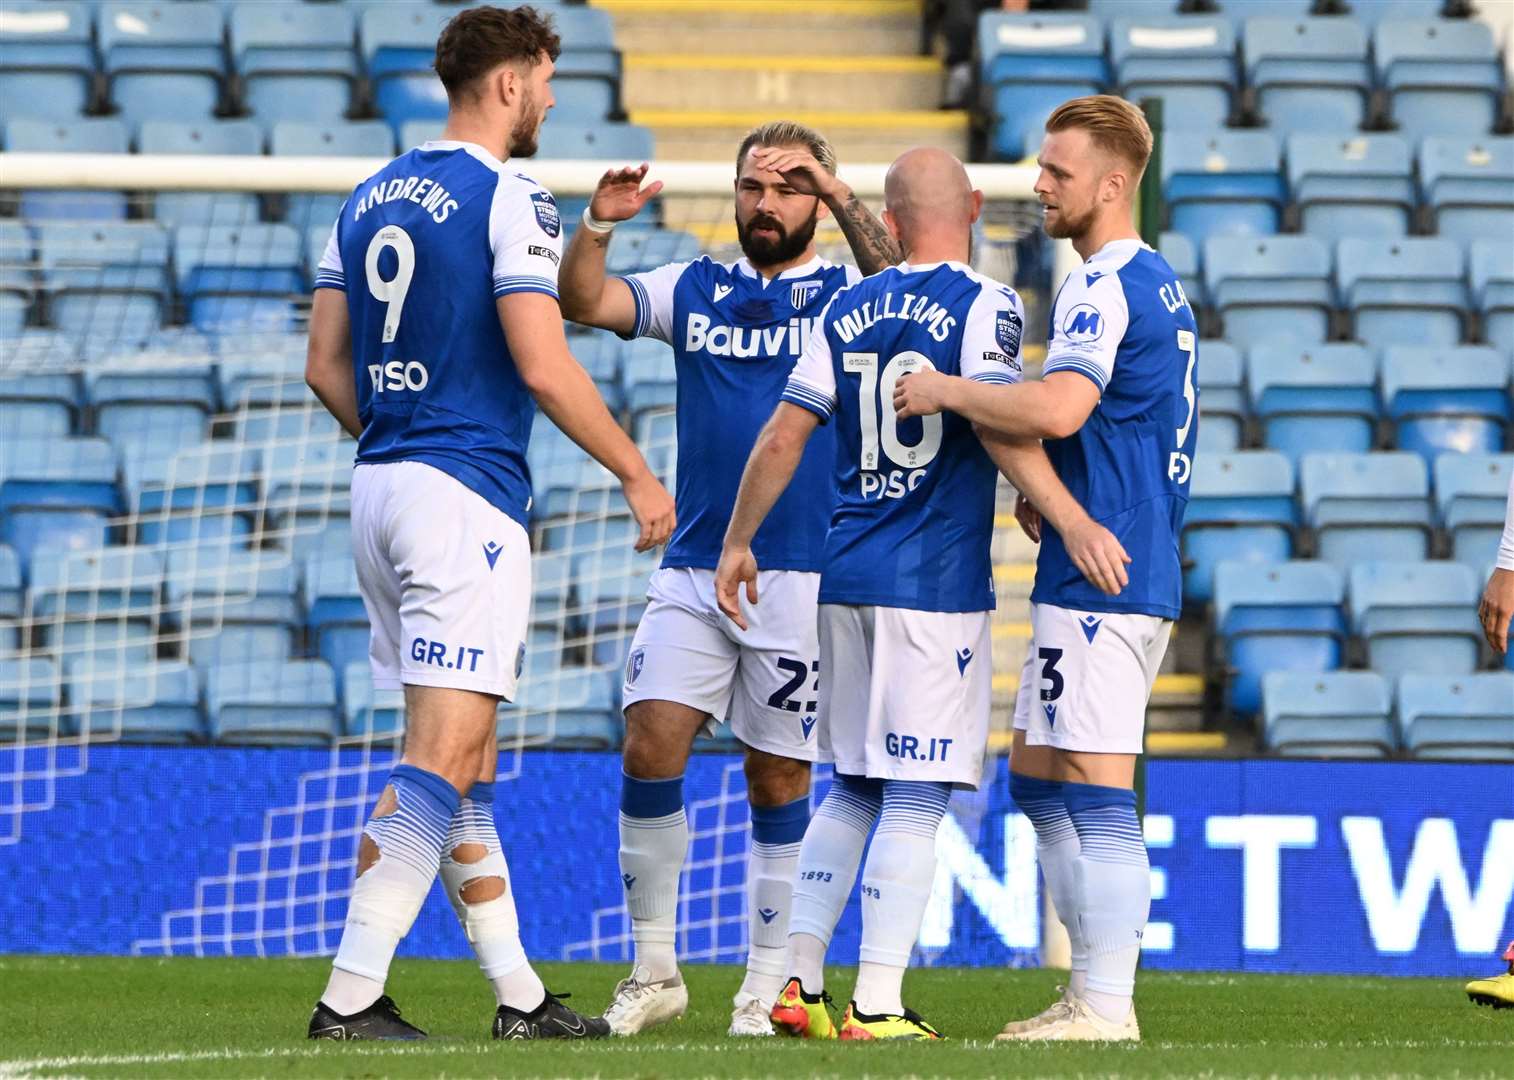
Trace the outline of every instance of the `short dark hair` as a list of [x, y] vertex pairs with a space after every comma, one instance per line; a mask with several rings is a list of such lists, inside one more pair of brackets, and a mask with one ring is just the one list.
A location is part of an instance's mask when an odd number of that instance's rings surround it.
[[551, 17], [527, 5], [508, 9], [484, 6], [462, 10], [448, 22], [438, 38], [433, 66], [451, 100], [457, 100], [480, 78], [503, 63], [518, 61], [535, 66], [544, 52], [554, 62], [560, 54], [561, 44]]

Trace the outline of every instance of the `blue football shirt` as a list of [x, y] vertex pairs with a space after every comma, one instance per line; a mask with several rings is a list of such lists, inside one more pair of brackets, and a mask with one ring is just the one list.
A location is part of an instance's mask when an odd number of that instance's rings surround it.
[[[789, 374], [813, 332], [821, 312], [837, 290], [860, 277], [856, 269], [817, 258], [766, 281], [745, 258], [733, 264], [718, 263], [707, 257], [625, 277], [635, 301], [636, 322], [631, 336], [649, 336], [673, 346], [677, 373], [676, 428], [678, 459], [675, 499], [678, 523], [661, 565], [716, 569], [745, 464], [757, 436], [776, 406]], [[754, 537], [752, 548], [761, 569], [819, 572], [833, 503], [832, 470], [834, 443], [828, 432], [811, 440], [790, 486]]]
[[997, 471], [966, 420], [953, 412], [898, 421], [891, 400], [899, 377], [926, 367], [988, 383], [1018, 382], [1024, 307], [1015, 291], [954, 262], [891, 268], [837, 293], [790, 378], [782, 398], [837, 423], [834, 483], [838, 497], [827, 539], [819, 602], [943, 612], [989, 611], [995, 606], [990, 555]]
[[539, 292], [556, 297], [562, 226], [552, 195], [475, 144], [434, 140], [406, 153], [357, 186], [342, 209], [318, 269], [316, 287], [343, 290], [348, 303], [359, 414], [365, 426], [358, 444], [357, 463], [420, 461], [448, 473], [525, 526], [533, 489], [525, 455], [537, 406], [514, 366], [497, 313], [496, 298], [516, 292]]
[[1198, 423], [1197, 326], [1177, 275], [1158, 252], [1133, 238], [1109, 243], [1069, 276], [1055, 299], [1044, 373], [1073, 370], [1096, 383], [1102, 398], [1080, 430], [1066, 439], [1046, 441], [1045, 449], [1062, 482], [1093, 518], [1115, 534], [1131, 557], [1128, 585], [1118, 597], [1109, 597], [1088, 582], [1073, 564], [1056, 530], [1044, 527], [1032, 601], [1080, 611], [1137, 613], [1176, 619], [1181, 613], [1180, 533], [1187, 502]]

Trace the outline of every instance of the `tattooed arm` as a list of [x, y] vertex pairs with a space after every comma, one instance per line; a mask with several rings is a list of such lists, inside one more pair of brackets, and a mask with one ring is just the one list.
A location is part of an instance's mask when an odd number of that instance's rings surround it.
[[[623, 280], [606, 276], [606, 257], [612, 234], [609, 230], [597, 231], [585, 224], [575, 230], [559, 271], [559, 297], [563, 316], [570, 321], [627, 334], [632, 333], [636, 320], [636, 310], [630, 287]], [[612, 169], [601, 178], [590, 204], [589, 213], [596, 220], [610, 226], [633, 217], [663, 187], [660, 181], [641, 187], [649, 166], [643, 164], [637, 168]]]
[[835, 217], [852, 251], [860, 271], [866, 276], [876, 273], [903, 260], [903, 253], [896, 239], [879, 219], [875, 217], [849, 186], [827, 170], [806, 150], [786, 147], [769, 147], [754, 152], [754, 163], [760, 167], [782, 173], [785, 179], [796, 191], [819, 196]]

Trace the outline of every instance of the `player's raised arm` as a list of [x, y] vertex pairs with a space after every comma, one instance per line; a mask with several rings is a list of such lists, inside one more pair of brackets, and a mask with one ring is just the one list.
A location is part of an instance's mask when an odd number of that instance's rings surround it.
[[592, 380], [568, 349], [559, 306], [554, 298], [541, 292], [515, 292], [498, 298], [497, 305], [508, 346], [522, 380], [539, 405], [558, 427], [621, 482], [626, 499], [641, 529], [636, 548], [641, 551], [666, 543], [676, 525], [673, 499], [651, 471], [637, 448], [608, 410]]
[[754, 152], [754, 161], [759, 168], [778, 172], [797, 192], [818, 196], [834, 216], [848, 243], [859, 268], [864, 275], [871, 275], [902, 261], [903, 254], [898, 242], [846, 183], [825, 167], [807, 150], [796, 147], [767, 147]]
[[608, 170], [599, 181], [580, 228], [576, 230], [566, 252], [559, 272], [558, 287], [563, 317], [572, 321], [628, 335], [636, 329], [637, 311], [631, 288], [624, 279], [606, 275], [606, 258], [615, 225], [633, 217], [664, 187], [659, 180], [642, 187], [649, 166], [644, 163], [639, 166]]

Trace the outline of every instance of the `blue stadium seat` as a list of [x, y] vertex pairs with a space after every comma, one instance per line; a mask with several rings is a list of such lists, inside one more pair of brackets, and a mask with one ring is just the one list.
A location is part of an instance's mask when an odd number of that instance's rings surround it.
[[404, 728], [405, 703], [403, 690], [376, 690], [373, 685], [370, 663], [365, 659], [350, 661], [342, 671], [342, 705], [345, 735], [370, 738], [396, 734]]
[[335, 679], [331, 668], [323, 660], [289, 660], [281, 662], [252, 662], [220, 666], [210, 671], [206, 697], [210, 736], [218, 743], [278, 746], [325, 745], [338, 736]]
[[[361, 13], [358, 29], [361, 49], [370, 79], [374, 105], [399, 137], [405, 123], [416, 120], [442, 120], [447, 114], [446, 94], [432, 67], [436, 41], [443, 27], [457, 13], [454, 8], [413, 2], [374, 5]], [[404, 148], [416, 144], [400, 139]]]
[[1444, 450], [1465, 453], [1492, 453], [1502, 450], [1512, 414], [1509, 395], [1510, 365], [1505, 356], [1489, 346], [1461, 346], [1439, 350], [1396, 345], [1384, 351], [1382, 374], [1383, 400], [1396, 426], [1396, 443], [1399, 449], [1417, 451], [1431, 464]]
[[[326, 122], [283, 121], [273, 126], [269, 151], [276, 156], [341, 156], [383, 159], [392, 156], [394, 148], [394, 134], [381, 120]], [[283, 219], [306, 235], [316, 228], [321, 229], [321, 249], [346, 196], [340, 194], [291, 193], [287, 199]]]
[[76, 371], [82, 361], [83, 343], [54, 329], [26, 327], [19, 335], [4, 342], [5, 356], [14, 367], [21, 370], [65, 372], [70, 373]]
[[1337, 251], [1336, 274], [1343, 305], [1353, 316], [1355, 338], [1377, 347], [1399, 344], [1447, 346], [1459, 343], [1469, 303], [1464, 277], [1463, 250], [1453, 241], [1427, 237], [1407, 237], [1393, 240], [1357, 237], [1340, 240]]
[[1486, 135], [1492, 128], [1503, 83], [1499, 54], [1489, 26], [1480, 20], [1384, 20], [1374, 29], [1373, 42], [1378, 82], [1388, 92], [1392, 119], [1407, 137], [1466, 135]]
[[1225, 131], [1196, 134], [1181, 130], [1164, 133], [1162, 143], [1162, 181], [1173, 229], [1186, 235], [1202, 251], [1209, 236], [1230, 234], [1272, 235], [1279, 230], [1286, 193], [1281, 172], [1279, 143], [1270, 133], [1253, 131]]
[[1467, 243], [1488, 237], [1514, 237], [1514, 137], [1456, 138], [1431, 138], [1422, 141], [1418, 158], [1420, 179], [1426, 203], [1435, 215], [1436, 234]]
[[86, 4], [69, 0], [8, 0], [0, 27], [0, 123], [20, 116], [38, 120], [69, 120], [79, 118], [91, 104], [95, 63], [90, 12]]
[[1498, 761], [1514, 761], [1514, 674], [1506, 672], [1484, 672], [1457, 677], [1443, 674], [1407, 674], [1398, 682], [1397, 717], [1403, 745], [1412, 756], [1424, 759]]
[[548, 521], [539, 528], [540, 541], [532, 550], [578, 553], [634, 544], [639, 530], [629, 515], [620, 515]]
[[8, 445], [0, 465], [0, 542], [14, 547], [25, 562], [30, 562], [34, 551], [56, 551], [101, 547], [106, 541], [108, 519], [121, 511], [120, 498], [116, 486], [116, 458], [109, 441], [96, 438], [29, 439]]
[[[445, 127], [445, 119], [438, 117], [408, 120], [396, 126], [399, 151], [403, 153], [420, 146], [427, 142], [439, 140]], [[545, 138], [546, 127], [542, 133]]]
[[232, 11], [229, 36], [232, 59], [243, 84], [243, 103], [266, 124], [286, 120], [339, 120], [351, 107], [353, 86], [358, 74], [353, 17], [343, 4], [273, 4], [252, 2], [239, 4]]
[[177, 549], [169, 553], [167, 579], [168, 612], [173, 623], [188, 639], [188, 657], [202, 670], [249, 660], [284, 659], [293, 654], [300, 617], [296, 604], [296, 571], [285, 554], [274, 551], [240, 551], [214, 547]]
[[1371, 28], [1388, 19], [1403, 20], [1407, 19], [1430, 20], [1439, 19], [1446, 4], [1446, 0], [1350, 0], [1350, 15]]
[[520, 698], [518, 704], [501, 703], [497, 730], [501, 747], [513, 747], [549, 745], [561, 749], [612, 749], [619, 745], [623, 725], [614, 712], [614, 695], [609, 673], [592, 669], [560, 668], [522, 681]]
[[180, 661], [155, 661], [125, 673], [110, 667], [95, 669], [81, 667], [69, 670], [69, 706], [65, 715], [67, 735], [83, 735], [93, 741], [118, 741], [128, 743], [183, 744], [204, 742], [207, 733], [199, 704], [199, 683], [193, 668]]
[[606, 263], [608, 274], [623, 274], [652, 269], [670, 263], [691, 261], [699, 257], [701, 249], [698, 239], [689, 233], [668, 229], [641, 229], [627, 232], [617, 238], [608, 252]]
[[367, 658], [369, 645], [369, 623], [358, 585], [356, 571], [350, 551], [340, 552], [322, 551], [308, 556], [304, 568], [304, 596], [308, 611], [306, 622], [308, 635], [317, 653], [337, 670], [345, 670], [347, 664]]
[[[0, 544], [0, 618], [9, 619], [19, 618], [22, 611], [24, 595], [21, 561], [16, 551], [7, 545]], [[4, 653], [4, 647], [0, 644], [0, 653]]]
[[1299, 208], [1302, 231], [1329, 241], [1349, 236], [1394, 237], [1408, 235], [1415, 199], [1409, 143], [1393, 135], [1352, 134], [1341, 136], [1303, 134], [1290, 136], [1286, 145], [1289, 180], [1293, 201]]
[[1241, 347], [1272, 343], [1314, 344], [1327, 340], [1336, 295], [1330, 277], [1331, 255], [1324, 243], [1309, 236], [1214, 236], [1204, 246], [1205, 287], [1212, 307], [1223, 316], [1226, 339]]
[[158, 552], [141, 546], [112, 546], [77, 550], [49, 549], [36, 553], [30, 565], [31, 606], [34, 616], [45, 619], [131, 619], [150, 625], [158, 610], [164, 578], [163, 556]]
[[1379, 412], [1376, 360], [1363, 346], [1347, 343], [1330, 343], [1306, 347], [1257, 345], [1248, 352], [1246, 369], [1253, 413], [1260, 420], [1264, 445], [1287, 454], [1296, 466], [1303, 453], [1320, 451], [1359, 453], [1372, 449]]
[[231, 442], [208, 442], [180, 449], [168, 456], [145, 454], [127, 459], [126, 482], [137, 542], [147, 544], [170, 543], [191, 546], [234, 546], [252, 533], [252, 519], [258, 511], [257, 482], [262, 462], [257, 450]]
[[[125, 154], [128, 149], [127, 127], [115, 118], [90, 118], [65, 121], [18, 119], [6, 123], [4, 141], [7, 151], [46, 153], [102, 153]], [[19, 216], [36, 221], [47, 219], [80, 220], [118, 220], [126, 217], [126, 197], [120, 192], [88, 190], [21, 191], [19, 203]]]
[[1479, 571], [1494, 562], [1500, 542], [1511, 481], [1514, 476], [1514, 454], [1478, 454], [1442, 453], [1434, 461], [1435, 496], [1441, 520], [1450, 538], [1452, 558]]
[[1189, 502], [1182, 535], [1185, 598], [1201, 604], [1212, 598], [1214, 568], [1223, 560], [1268, 564], [1286, 562], [1292, 554], [1298, 518], [1294, 497], [1294, 471], [1287, 456], [1271, 451], [1198, 454], [1195, 459]]
[[[299, 555], [319, 547], [318, 537], [330, 524], [350, 522], [351, 505], [350, 487], [356, 447], [351, 441], [320, 438], [273, 443], [265, 452], [265, 543], [271, 542]], [[312, 410], [302, 410], [291, 417], [302, 420], [312, 417]]]
[[1227, 672], [1226, 707], [1244, 715], [1255, 715], [1261, 707], [1261, 679], [1268, 671], [1323, 672], [1341, 668], [1348, 632], [1343, 609], [1345, 582], [1339, 570], [1327, 563], [1302, 561], [1265, 565], [1248, 562], [1221, 561], [1215, 569], [1211, 624], [1224, 646]]
[[1257, 95], [1257, 105], [1272, 129], [1280, 133], [1349, 131], [1359, 128], [1364, 120], [1373, 77], [1368, 64], [1368, 42], [1365, 27], [1351, 20], [1335, 18], [1264, 18], [1247, 18], [1242, 37], [1242, 51], [1247, 80]]
[[1349, 596], [1354, 632], [1364, 641], [1368, 666], [1392, 680], [1408, 672], [1454, 675], [1469, 673], [1479, 665], [1482, 632], [1476, 613], [1481, 584], [1471, 567], [1451, 561], [1421, 562], [1363, 561], [1349, 567]]
[[111, 357], [89, 371], [89, 398], [95, 411], [95, 431], [111, 439], [120, 454], [123, 473], [129, 482], [145, 472], [165, 473], [174, 454], [204, 442], [208, 436], [208, 422], [216, 403], [210, 356], [202, 358], [173, 358], [177, 362], [155, 369], [133, 358]]
[[556, 104], [553, 111], [562, 119], [585, 123], [602, 121], [617, 110], [622, 61], [614, 42], [614, 27], [609, 11], [582, 6], [560, 7], [553, 12], [558, 33], [562, 42], [562, 51], [555, 65], [552, 83]]
[[239, 331], [291, 331], [295, 328], [296, 298], [306, 291], [301, 235], [292, 227], [281, 224], [257, 224], [240, 227], [186, 225], [174, 230], [174, 256], [180, 293], [188, 303], [190, 322], [198, 329], [216, 333]]
[[21, 336], [28, 321], [37, 292], [35, 239], [30, 228], [22, 221], [0, 220], [0, 340], [11, 341]]
[[76, 379], [70, 374], [42, 372], [26, 373], [19, 371], [13, 374], [0, 372], [0, 445], [18, 440], [65, 437], [74, 433], [76, 415], [80, 409], [81, 401]]
[[992, 95], [990, 146], [996, 159], [1017, 160], [1034, 152], [1049, 114], [1061, 103], [1072, 98], [1100, 92], [1110, 81], [1104, 50], [1104, 26], [1099, 20], [1080, 14], [1011, 14], [986, 12], [979, 17], [977, 40], [982, 67], [979, 80]]
[[544, 626], [561, 626], [567, 618], [572, 599], [573, 581], [573, 556], [562, 552], [532, 552], [532, 581], [533, 595], [531, 613], [533, 624]]
[[1434, 515], [1429, 502], [1428, 470], [1422, 458], [1412, 452], [1394, 451], [1362, 454], [1304, 454], [1300, 464], [1300, 495], [1307, 521], [1315, 532], [1317, 556], [1343, 567], [1366, 560], [1419, 561], [1427, 557]]
[[1199, 265], [1198, 250], [1185, 234], [1165, 230], [1159, 237], [1158, 250], [1178, 276], [1191, 307], [1196, 310], [1205, 305], [1205, 295]]
[[631, 547], [612, 547], [580, 555], [575, 562], [575, 579], [581, 595], [589, 632], [594, 635], [603, 635], [614, 631], [635, 629], [645, 609], [649, 579], [660, 563], [660, 555], [635, 552]]
[[1222, 127], [1233, 112], [1237, 83], [1234, 30], [1228, 19], [1213, 17], [1172, 18], [1169, 4], [1169, 17], [1152, 18], [1132, 11], [1113, 13], [1121, 16], [1110, 25], [1109, 46], [1115, 80], [1123, 97], [1137, 102], [1149, 97], [1162, 98], [1167, 120], [1180, 122], [1185, 129], [1201, 131]]
[[[618, 412], [625, 406], [620, 380], [621, 359], [624, 343], [616, 334], [601, 331], [573, 332], [568, 338], [570, 349], [592, 378], [611, 411]], [[641, 235], [633, 232], [630, 236]], [[652, 230], [642, 230], [648, 234]]]
[[303, 334], [293, 332], [256, 335], [228, 354], [223, 352], [218, 369], [219, 394], [226, 409], [232, 411], [281, 408], [302, 411], [310, 404], [310, 396], [304, 382], [306, 343]]
[[0, 657], [0, 730], [6, 730], [12, 742], [18, 736], [27, 739], [45, 739], [55, 736], [62, 725], [60, 710], [62, 691], [60, 675], [56, 663], [49, 658], [32, 656], [17, 658]]
[[1384, 758], [1393, 753], [1399, 743], [1391, 719], [1390, 687], [1382, 676], [1372, 672], [1341, 672], [1315, 674], [1284, 672], [1270, 673], [1263, 678], [1263, 743], [1279, 754], [1318, 757]]
[[[652, 134], [649, 129], [630, 123], [608, 123], [582, 126], [553, 122], [542, 127], [537, 157], [544, 159], [611, 159], [628, 163], [648, 161], [654, 157]], [[572, 221], [572, 217], [564, 213], [564, 222]]]
[[[262, 127], [252, 120], [220, 120], [194, 123], [167, 121], [148, 121], [141, 125], [137, 141], [140, 152], [146, 154], [258, 155], [262, 153], [264, 137]], [[258, 197], [251, 192], [159, 192], [153, 198], [153, 217], [166, 225], [207, 224], [234, 226], [257, 222], [260, 214]]]
[[1218, 340], [1202, 340], [1199, 344], [1199, 352], [1203, 362], [1198, 366], [1200, 419], [1198, 444], [1199, 450], [1228, 452], [1239, 449], [1243, 440], [1246, 418], [1249, 412], [1244, 391], [1244, 376], [1241, 355], [1230, 343]]
[[226, 66], [223, 45], [225, 26], [223, 10], [209, 2], [162, 2], [158, 0], [116, 0], [100, 6], [97, 23], [102, 66], [108, 82], [110, 99], [126, 120], [135, 125], [150, 120], [206, 122], [220, 107]]
[[1475, 240], [1470, 246], [1469, 263], [1469, 281], [1473, 302], [1481, 317], [1483, 339], [1510, 354], [1514, 354], [1514, 247], [1498, 239]]
[[677, 402], [677, 372], [674, 354], [663, 342], [644, 338], [627, 343], [622, 356], [622, 379], [627, 406], [633, 414], [649, 409], [671, 406]]
[[168, 233], [155, 223], [94, 221], [81, 223], [45, 222], [37, 229], [43, 290], [48, 299], [48, 314], [56, 327], [73, 338], [114, 337], [119, 345], [142, 344], [161, 327], [172, 291], [168, 268], [170, 251]]
[[1104, 19], [1127, 18], [1135, 20], [1151, 20], [1160, 19], [1177, 14], [1179, 7], [1179, 0], [1088, 0], [1087, 7], [1091, 14]]
[[39, 647], [59, 660], [66, 675], [72, 675], [80, 668], [96, 670], [103, 678], [106, 671], [114, 671], [118, 679], [155, 661], [158, 646], [156, 634], [147, 619], [122, 616], [93, 617], [85, 615], [63, 621], [45, 621], [39, 629]]

